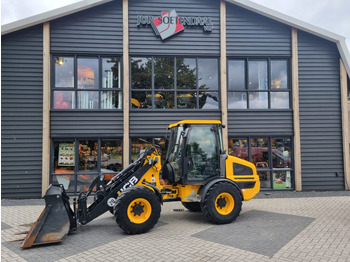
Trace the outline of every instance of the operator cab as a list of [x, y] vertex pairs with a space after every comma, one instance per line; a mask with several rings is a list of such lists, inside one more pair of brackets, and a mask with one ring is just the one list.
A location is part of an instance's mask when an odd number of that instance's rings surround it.
[[[222, 139], [221, 122], [216, 120], [185, 120], [169, 126], [170, 131], [170, 135], [168, 143], [168, 149], [163, 168], [162, 177], [167, 180], [172, 184], [187, 184], [204, 185], [209, 179], [220, 177], [221, 173], [220, 163], [221, 155], [224, 155]], [[225, 170], [224, 165], [222, 170]]]

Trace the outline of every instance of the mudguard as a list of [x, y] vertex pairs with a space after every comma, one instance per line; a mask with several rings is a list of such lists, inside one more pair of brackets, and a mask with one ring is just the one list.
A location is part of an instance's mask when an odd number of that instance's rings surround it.
[[234, 181], [224, 178], [216, 178], [210, 181], [199, 190], [198, 193], [201, 197], [201, 201], [199, 202], [203, 203], [206, 195], [210, 188], [215, 184], [221, 182], [227, 182], [231, 184], [237, 188], [241, 195], [243, 200], [243, 197], [240, 189], [238, 185]]

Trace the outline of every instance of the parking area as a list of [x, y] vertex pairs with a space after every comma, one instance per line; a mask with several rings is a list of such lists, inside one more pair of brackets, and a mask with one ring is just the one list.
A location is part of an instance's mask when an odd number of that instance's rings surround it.
[[202, 213], [189, 212], [179, 202], [164, 203], [159, 221], [155, 228], [146, 234], [127, 236], [117, 225], [112, 215], [108, 212], [85, 226], [81, 226], [62, 243], [23, 250], [19, 247], [21, 242], [10, 242], [10, 240], [20, 237], [16, 233], [27, 230], [40, 214], [44, 207], [44, 200], [2, 200], [2, 215], [1, 220], [2, 244], [1, 261], [31, 261], [35, 262], [66, 261], [245, 261], [350, 261], [350, 191], [340, 192], [311, 192], [307, 193], [287, 192], [261, 192], [258, 197], [248, 202], [244, 202], [241, 214], [235, 222], [225, 225], [214, 225], [209, 222]]

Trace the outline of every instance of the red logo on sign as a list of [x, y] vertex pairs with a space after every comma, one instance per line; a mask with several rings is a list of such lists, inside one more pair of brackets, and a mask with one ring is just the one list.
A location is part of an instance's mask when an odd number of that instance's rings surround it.
[[160, 17], [153, 19], [152, 24], [152, 26], [156, 34], [156, 35], [160, 35], [161, 39], [163, 40], [171, 36], [184, 30], [184, 26], [180, 23], [179, 18], [175, 10], [173, 10], [166, 12], [162, 12]]

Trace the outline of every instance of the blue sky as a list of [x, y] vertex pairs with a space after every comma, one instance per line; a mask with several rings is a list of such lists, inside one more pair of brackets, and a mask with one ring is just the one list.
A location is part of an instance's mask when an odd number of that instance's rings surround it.
[[[250, 0], [252, 1], [272, 9], [306, 22], [346, 37], [348, 49], [350, 49], [350, 0]], [[79, 1], [80, 0], [62, 0], [58, 1], [46, 0], [1, 0], [1, 24], [5, 24], [11, 22], [27, 17]]]

